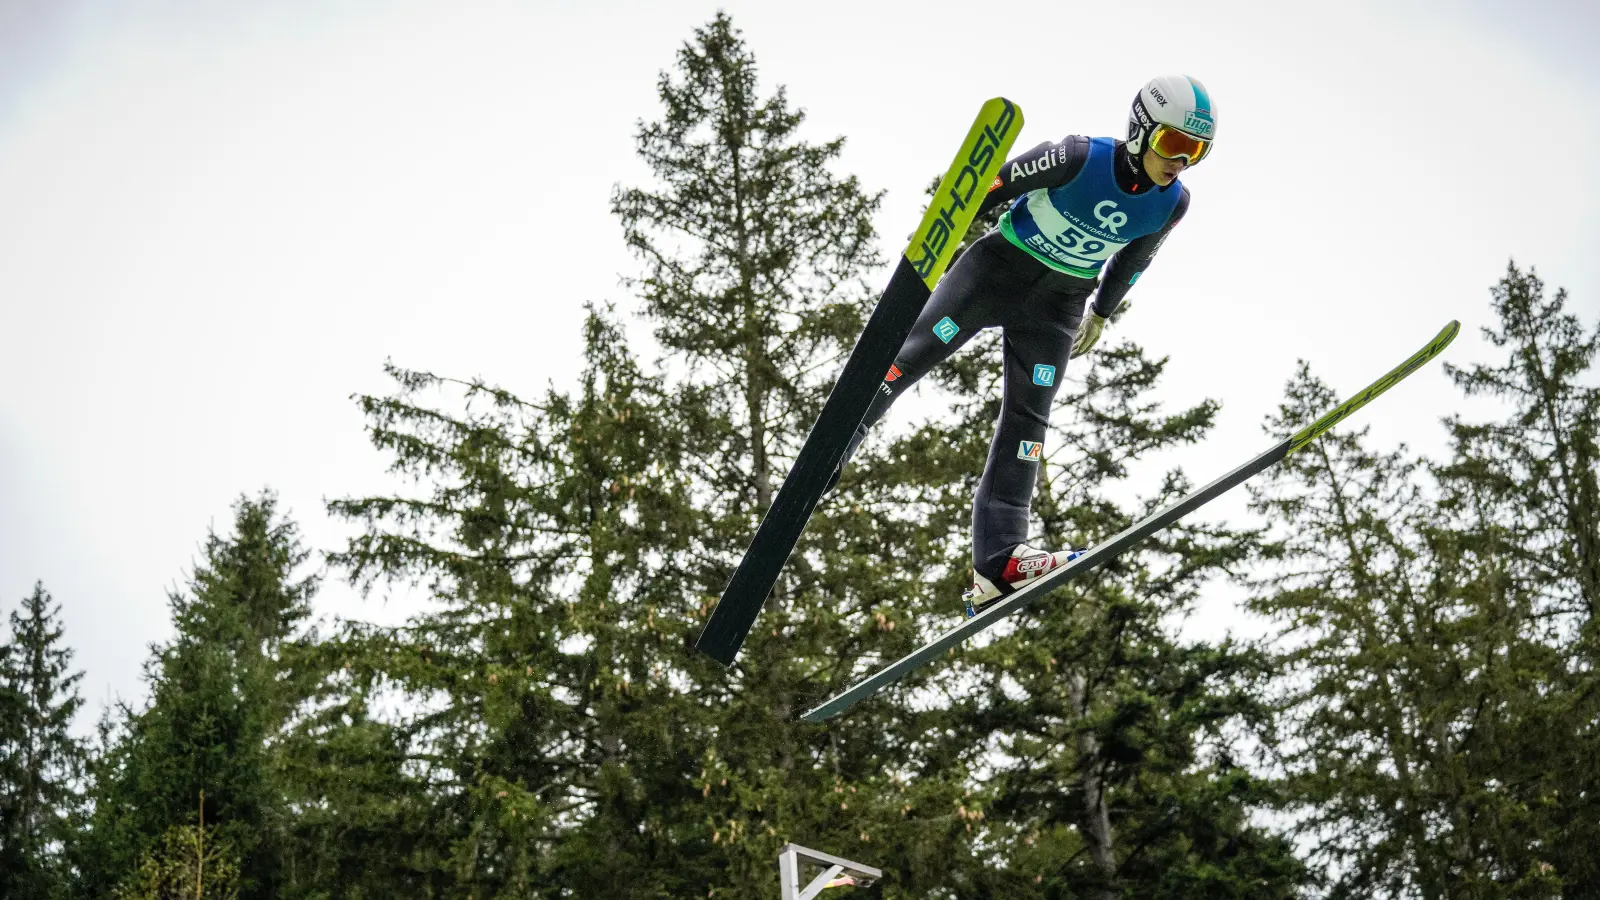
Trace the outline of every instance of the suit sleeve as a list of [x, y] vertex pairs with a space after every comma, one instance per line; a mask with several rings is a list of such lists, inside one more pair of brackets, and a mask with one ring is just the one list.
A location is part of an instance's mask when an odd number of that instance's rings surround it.
[[1167, 222], [1158, 231], [1134, 240], [1116, 254], [1107, 266], [1107, 272], [1098, 291], [1094, 304], [1094, 312], [1103, 317], [1109, 317], [1117, 309], [1133, 284], [1148, 266], [1167, 237], [1186, 213], [1190, 198], [1187, 187], [1180, 184], [1181, 194]]
[[980, 219], [1000, 206], [1034, 190], [1052, 188], [1067, 184], [1079, 173], [1088, 156], [1089, 140], [1085, 137], [1072, 135], [1057, 143], [1045, 142], [1004, 163], [976, 214]]

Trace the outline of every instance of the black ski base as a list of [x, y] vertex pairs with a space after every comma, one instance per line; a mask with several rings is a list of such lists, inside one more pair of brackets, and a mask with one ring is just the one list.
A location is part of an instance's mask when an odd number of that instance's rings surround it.
[[696, 643], [696, 649], [726, 666], [731, 666], [842, 457], [851, 434], [861, 422], [881, 382], [931, 293], [911, 263], [902, 256], [803, 446], [748, 549]]

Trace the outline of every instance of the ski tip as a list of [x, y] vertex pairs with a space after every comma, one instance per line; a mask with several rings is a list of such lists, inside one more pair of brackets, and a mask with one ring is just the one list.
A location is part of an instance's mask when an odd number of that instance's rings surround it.
[[989, 115], [995, 115], [1010, 109], [1020, 122], [1022, 114], [1020, 107], [1014, 102], [1003, 96], [998, 95], [985, 101], [981, 108], [982, 112]]
[[936, 285], [975, 216], [982, 197], [999, 173], [1023, 124], [1023, 115], [1019, 106], [1005, 97], [994, 97], [983, 104], [952, 164], [941, 181], [903, 256], [930, 292]]
[[1451, 320], [1440, 332], [1421, 349], [1404, 362], [1287, 440], [1283, 446], [1285, 456], [1300, 449], [1434, 359], [1454, 340], [1460, 329], [1459, 320]]

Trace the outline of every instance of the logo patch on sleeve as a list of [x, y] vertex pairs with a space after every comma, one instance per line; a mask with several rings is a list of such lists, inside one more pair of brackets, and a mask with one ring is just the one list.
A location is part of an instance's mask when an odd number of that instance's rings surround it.
[[891, 365], [884, 379], [887, 382], [894, 382], [903, 375], [896, 365]]
[[939, 321], [933, 328], [933, 332], [943, 343], [949, 343], [952, 339], [959, 331], [959, 327], [950, 317], [946, 316]]
[[1037, 442], [1024, 440], [1019, 443], [1018, 458], [1030, 461], [1042, 461], [1044, 446], [1043, 442]]
[[1046, 365], [1040, 364], [1033, 367], [1033, 381], [1036, 385], [1045, 386], [1053, 386], [1056, 375], [1056, 367], [1051, 365]]

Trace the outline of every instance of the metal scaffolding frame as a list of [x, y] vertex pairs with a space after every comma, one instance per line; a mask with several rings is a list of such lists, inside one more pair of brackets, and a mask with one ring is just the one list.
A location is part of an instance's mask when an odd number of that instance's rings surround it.
[[[881, 870], [788, 842], [780, 851], [779, 864], [782, 889], [781, 900], [812, 900], [841, 877], [848, 878], [847, 884], [866, 887], [882, 877]], [[822, 867], [822, 872], [801, 888], [802, 867], [806, 864]]]

